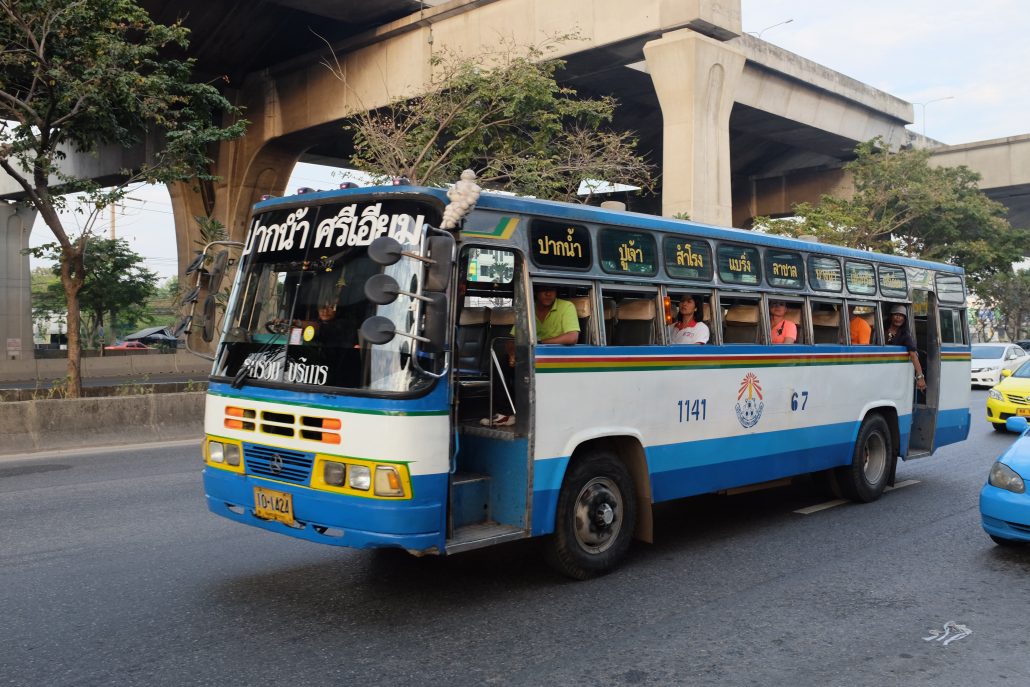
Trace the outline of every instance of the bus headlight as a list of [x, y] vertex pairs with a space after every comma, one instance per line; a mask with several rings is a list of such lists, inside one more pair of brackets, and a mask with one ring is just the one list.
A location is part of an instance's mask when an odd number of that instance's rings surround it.
[[326, 483], [333, 486], [343, 486], [345, 477], [346, 469], [345, 464], [330, 461], [324, 462], [323, 474], [323, 478]]
[[210, 462], [217, 463], [224, 463], [224, 446], [221, 442], [213, 441], [208, 441], [208, 458]]
[[396, 468], [388, 466], [377, 466], [375, 473], [375, 484], [374, 493], [378, 496], [402, 496], [404, 492], [401, 483], [400, 476]]
[[239, 444], [227, 443], [224, 446], [224, 457], [226, 465], [235, 466], [239, 466], [241, 461], [241, 452]]
[[1002, 462], [995, 462], [991, 469], [988, 482], [993, 486], [1016, 493], [1025, 493], [1025, 484], [1022, 478], [1013, 470]]
[[365, 491], [369, 490], [371, 483], [371, 472], [369, 467], [360, 465], [352, 465], [349, 471], [348, 482], [350, 487], [356, 489]]

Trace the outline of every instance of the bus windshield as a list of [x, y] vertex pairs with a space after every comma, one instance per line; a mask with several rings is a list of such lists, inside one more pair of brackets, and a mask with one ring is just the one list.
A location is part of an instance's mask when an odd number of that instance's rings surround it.
[[[367, 256], [367, 244], [382, 234], [398, 239], [407, 250], [417, 251], [429, 209], [416, 202], [389, 203], [329, 205], [272, 210], [255, 218], [232, 299], [228, 307], [221, 346], [216, 359], [215, 374], [232, 380], [323, 389], [329, 387], [362, 392], [410, 393], [426, 388], [434, 381], [411, 366], [411, 340], [400, 335], [386, 345], [371, 346], [361, 340], [358, 329], [367, 318], [377, 315], [389, 318], [399, 332], [412, 332], [415, 325], [415, 301], [405, 295], [386, 305], [376, 305], [367, 299], [363, 289], [369, 277], [385, 271], [407, 290], [416, 291], [421, 263], [406, 258], [384, 268]], [[440, 361], [427, 356], [419, 361], [422, 368], [435, 371]]]

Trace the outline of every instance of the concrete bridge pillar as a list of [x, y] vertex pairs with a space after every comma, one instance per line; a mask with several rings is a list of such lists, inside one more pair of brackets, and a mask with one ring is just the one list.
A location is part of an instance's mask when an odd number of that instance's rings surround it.
[[0, 350], [1, 360], [33, 360], [33, 336], [31, 314], [31, 276], [29, 256], [22, 252], [29, 247], [29, 237], [37, 212], [29, 206], [12, 203], [0, 203]]
[[644, 50], [648, 70], [652, 78], [661, 107], [663, 122], [663, 157], [662, 212], [667, 216], [686, 212], [692, 220], [726, 226], [732, 223], [732, 206], [729, 120], [736, 90], [745, 66], [746, 56], [738, 48], [687, 29], [667, 33], [661, 38], [646, 44]]

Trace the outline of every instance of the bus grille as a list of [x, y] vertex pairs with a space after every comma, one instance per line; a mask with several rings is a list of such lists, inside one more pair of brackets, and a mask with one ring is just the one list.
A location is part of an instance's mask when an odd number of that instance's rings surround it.
[[299, 484], [306, 484], [309, 480], [314, 458], [313, 454], [274, 448], [254, 444], [244, 443], [244, 458], [248, 473], [258, 476]]

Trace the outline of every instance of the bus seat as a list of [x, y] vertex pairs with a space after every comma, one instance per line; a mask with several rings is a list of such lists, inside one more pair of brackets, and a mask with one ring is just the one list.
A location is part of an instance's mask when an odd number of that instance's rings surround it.
[[578, 343], [588, 343], [587, 339], [589, 335], [590, 319], [592, 311], [592, 306], [590, 296], [582, 296], [568, 299], [576, 309], [580, 330], [580, 334]]
[[637, 345], [645, 345], [653, 343], [654, 331], [653, 325], [656, 314], [655, 301], [648, 299], [634, 299], [624, 301], [618, 305], [616, 312], [617, 320], [614, 335], [614, 345], [620, 346]]
[[724, 318], [724, 343], [757, 343], [759, 315], [757, 306], [749, 304], [738, 304], [730, 307], [727, 311]]
[[482, 374], [486, 369], [486, 357], [485, 353], [490, 320], [490, 309], [486, 307], [464, 307], [460, 314], [455, 344], [458, 372], [464, 374]]
[[788, 306], [785, 315], [785, 319], [789, 320], [796, 325], [800, 326], [801, 322], [801, 311], [799, 307], [793, 306]]
[[605, 340], [608, 345], [613, 345], [614, 328], [616, 312], [616, 304], [614, 299], [606, 297], [603, 301], [604, 327], [605, 331]]
[[839, 331], [840, 319], [840, 315], [838, 311], [832, 310], [814, 310], [812, 314], [814, 341], [817, 344], [836, 344], [840, 343], [840, 335]]
[[703, 304], [702, 322], [709, 323], [711, 322], [711, 308], [709, 302], [705, 301]]

